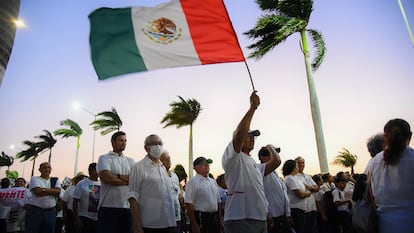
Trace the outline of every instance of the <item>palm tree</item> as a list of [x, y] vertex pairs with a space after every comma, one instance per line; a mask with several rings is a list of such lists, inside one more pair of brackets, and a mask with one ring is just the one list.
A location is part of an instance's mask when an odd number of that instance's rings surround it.
[[[115, 108], [113, 107], [112, 107], [111, 111], [106, 111], [96, 114], [95, 120], [89, 125], [92, 125], [94, 130], [98, 130], [103, 129], [100, 133], [102, 134], [100, 135], [105, 135], [111, 132], [118, 131], [119, 131], [122, 126], [122, 122]], [[98, 116], [103, 117], [100, 119], [96, 119], [96, 117], [100, 117]]]
[[188, 175], [187, 174], [184, 167], [180, 164], [177, 164], [173, 170], [174, 170], [174, 171], [177, 175], [179, 179], [179, 183], [180, 182], [184, 180], [184, 183], [186, 183]]
[[192, 166], [193, 156], [193, 132], [192, 134], [193, 128], [193, 124], [197, 118], [202, 109], [200, 104], [197, 100], [193, 99], [184, 100], [181, 96], [178, 96], [180, 101], [175, 102], [175, 101], [170, 104], [171, 108], [171, 111], [167, 113], [161, 121], [161, 123], [165, 123], [164, 128], [174, 125], [178, 128], [189, 125], [190, 126], [189, 145], [189, 173], [190, 179], [193, 175], [193, 170]]
[[14, 158], [13, 157], [8, 155], [4, 153], [4, 151], [1, 152], [0, 161], [0, 167], [6, 166], [8, 167], [7, 170], [9, 170], [10, 166], [13, 164], [14, 160]]
[[[306, 28], [312, 11], [313, 4], [313, 0], [292, 0], [288, 1], [266, 0], [256, 0], [260, 7], [266, 14], [258, 20], [255, 27], [245, 33], [248, 37], [257, 41], [247, 47], [254, 50], [248, 57], [259, 59], [272, 49], [286, 40], [291, 35], [297, 32], [301, 35], [301, 46], [305, 62], [310, 101], [311, 110], [316, 140], [319, 160], [320, 169], [323, 174], [329, 171], [327, 160], [326, 151], [318, 100], [313, 79], [313, 72], [317, 70], [322, 63], [326, 50], [324, 41], [320, 32], [315, 30]], [[309, 35], [317, 54], [311, 64], [310, 62], [310, 55], [307, 34]]]
[[76, 137], [77, 139], [76, 153], [75, 160], [74, 172], [74, 176], [76, 176], [78, 168], [78, 157], [80, 145], [80, 137], [82, 134], [82, 130], [79, 125], [79, 124], [69, 119], [67, 119], [60, 122], [61, 127], [62, 126], [66, 126], [69, 128], [61, 128], [54, 131], [55, 136], [59, 135], [63, 138]]
[[22, 143], [27, 146], [28, 146], [28, 149], [18, 152], [15, 157], [21, 159], [22, 162], [32, 159], [33, 160], [32, 167], [31, 177], [34, 175], [35, 161], [39, 154], [38, 144], [35, 142], [27, 140], [26, 140]]
[[52, 149], [57, 141], [53, 136], [48, 130], [43, 130], [44, 134], [36, 136], [35, 137], [40, 139], [43, 140], [39, 142], [39, 149], [40, 149], [42, 153], [48, 150], [49, 150], [49, 154], [48, 159], [49, 165], [51, 162]]
[[354, 172], [354, 167], [357, 161], [357, 155], [352, 154], [348, 149], [344, 148], [341, 149], [343, 150], [337, 153], [339, 153], [336, 157], [336, 158], [333, 162], [333, 164], [338, 165], [340, 165], [347, 168], [350, 167], [351, 167], [351, 173], [353, 176]]

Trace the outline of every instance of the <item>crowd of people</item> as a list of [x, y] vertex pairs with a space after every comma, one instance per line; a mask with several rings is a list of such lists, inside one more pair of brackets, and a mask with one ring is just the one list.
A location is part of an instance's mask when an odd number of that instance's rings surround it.
[[[282, 161], [280, 148], [270, 144], [261, 147], [258, 153], [259, 165], [250, 153], [255, 148], [255, 138], [261, 135], [259, 130], [251, 130], [250, 126], [255, 112], [260, 104], [260, 97], [254, 91], [250, 97], [250, 106], [233, 133], [233, 137], [225, 149], [221, 162], [224, 172], [215, 179], [210, 173], [211, 158], [198, 157], [192, 162], [196, 174], [183, 184], [171, 169], [171, 156], [163, 147], [163, 142], [160, 136], [153, 134], [146, 137], [144, 143], [146, 156], [138, 162], [124, 154], [127, 142], [126, 134], [120, 130], [111, 136], [112, 151], [100, 156], [98, 162], [89, 164], [88, 175], [81, 173], [72, 178], [70, 186], [62, 185], [59, 179], [51, 176], [52, 167], [47, 161], [39, 165], [40, 176], [33, 176], [27, 186], [23, 178], [17, 179], [13, 188], [7, 178], [1, 179], [0, 200], [0, 232], [53, 233], [132, 233], [224, 233], [350, 233], [355, 232], [352, 226], [352, 215], [355, 203], [362, 199], [366, 190], [372, 194], [378, 222], [377, 228], [379, 233], [402, 232], [414, 232], [414, 177], [408, 173], [414, 166], [414, 151], [409, 145], [412, 133], [408, 123], [401, 119], [393, 119], [386, 123], [383, 134], [375, 135], [368, 140], [367, 147], [372, 157], [363, 174], [338, 173], [334, 176], [328, 173], [311, 175], [305, 173], [305, 158], [299, 157]], [[275, 171], [281, 167], [282, 177]]]

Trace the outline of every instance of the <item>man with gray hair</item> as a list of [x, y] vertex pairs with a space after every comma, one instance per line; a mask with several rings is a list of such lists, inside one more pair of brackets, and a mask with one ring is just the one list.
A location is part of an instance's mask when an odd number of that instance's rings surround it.
[[130, 175], [128, 199], [130, 205], [133, 222], [133, 227], [134, 233], [151, 233], [155, 232], [160, 233], [174, 233], [176, 229], [176, 222], [174, 204], [174, 196], [172, 192], [172, 184], [165, 168], [159, 158], [163, 151], [163, 143], [161, 139], [158, 135], [152, 134], [145, 138], [144, 147], [147, 155], [133, 166]]

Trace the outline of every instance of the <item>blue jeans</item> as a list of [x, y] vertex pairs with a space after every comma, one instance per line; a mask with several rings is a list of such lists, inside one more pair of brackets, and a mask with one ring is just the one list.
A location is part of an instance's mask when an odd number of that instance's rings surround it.
[[115, 233], [113, 232], [122, 233], [132, 233], [132, 219], [130, 209], [122, 208], [116, 208], [100, 207], [98, 211], [98, 233]]
[[29, 206], [26, 211], [25, 228], [25, 233], [54, 233], [55, 229], [56, 213], [56, 209], [54, 208], [47, 210], [43, 210], [39, 208], [33, 206]]

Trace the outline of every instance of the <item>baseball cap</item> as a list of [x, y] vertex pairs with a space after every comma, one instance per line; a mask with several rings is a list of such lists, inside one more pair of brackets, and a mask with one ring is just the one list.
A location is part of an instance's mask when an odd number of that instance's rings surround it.
[[199, 165], [206, 164], [210, 164], [214, 161], [211, 159], [206, 159], [206, 158], [201, 156], [201, 157], [196, 158], [193, 162], [193, 167]]
[[258, 130], [249, 130], [248, 133], [248, 135], [256, 136], [260, 136], [260, 131]]

